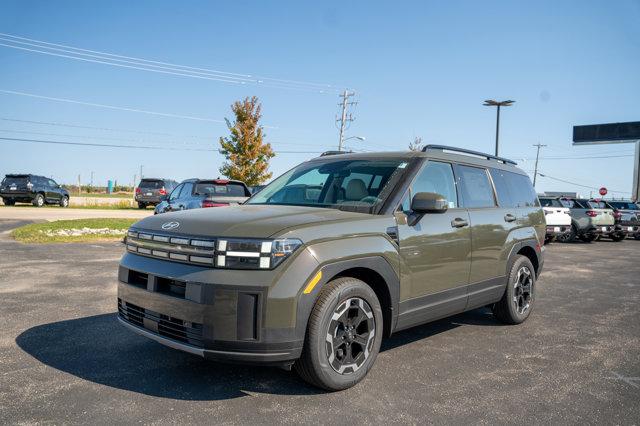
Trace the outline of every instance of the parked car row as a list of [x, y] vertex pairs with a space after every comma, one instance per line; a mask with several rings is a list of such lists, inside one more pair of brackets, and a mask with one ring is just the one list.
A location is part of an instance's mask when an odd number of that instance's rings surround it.
[[571, 242], [578, 239], [588, 243], [601, 238], [608, 238], [616, 242], [621, 241], [628, 237], [633, 237], [640, 240], [640, 210], [637, 204], [629, 201], [609, 201], [598, 199], [584, 199], [568, 197], [558, 197], [540, 196], [539, 200], [545, 212], [545, 218], [547, 223], [546, 242], [556, 240], [562, 242]]
[[196, 178], [184, 180], [180, 184], [173, 180], [161, 178], [144, 178], [136, 189], [135, 198], [140, 209], [146, 208], [149, 204], [155, 206], [154, 214], [166, 213], [168, 212], [201, 208], [218, 207], [241, 204], [251, 196], [251, 192], [245, 183], [236, 180], [220, 179], [200, 179]]

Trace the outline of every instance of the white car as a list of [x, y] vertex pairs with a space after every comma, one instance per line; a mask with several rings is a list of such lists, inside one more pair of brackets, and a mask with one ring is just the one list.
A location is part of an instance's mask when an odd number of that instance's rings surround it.
[[540, 202], [544, 210], [546, 223], [546, 235], [545, 242], [549, 242], [554, 240], [559, 236], [568, 234], [571, 230], [572, 225], [572, 221], [569, 208], [563, 206], [558, 199], [551, 197], [539, 197]]

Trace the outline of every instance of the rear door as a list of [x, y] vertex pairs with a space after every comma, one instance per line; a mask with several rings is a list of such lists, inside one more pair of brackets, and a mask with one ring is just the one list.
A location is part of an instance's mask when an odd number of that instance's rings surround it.
[[[399, 247], [403, 286], [407, 283], [410, 289], [408, 296], [401, 302], [398, 327], [403, 328], [419, 323], [446, 316], [464, 310], [466, 303], [470, 264], [471, 245], [468, 212], [460, 204], [452, 165], [446, 162], [428, 161], [417, 175], [404, 198], [397, 214]], [[450, 205], [445, 213], [425, 214], [420, 221], [412, 226], [407, 219], [411, 219], [410, 201], [417, 192], [433, 192], [444, 196]]]

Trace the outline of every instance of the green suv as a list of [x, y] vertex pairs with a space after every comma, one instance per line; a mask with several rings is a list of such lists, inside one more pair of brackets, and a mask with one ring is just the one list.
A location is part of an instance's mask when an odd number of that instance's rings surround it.
[[530, 314], [535, 300], [536, 280], [543, 266], [545, 216], [527, 175], [509, 160], [469, 150], [430, 145], [421, 152], [375, 153], [330, 153], [298, 165], [258, 192], [243, 205], [168, 213], [143, 219], [128, 231], [125, 253], [119, 267], [118, 305], [119, 319], [125, 326], [164, 345], [214, 360], [294, 367], [304, 380], [328, 390], [346, 389], [362, 380], [374, 363], [383, 338], [401, 330], [483, 306], [489, 306], [498, 320], [510, 324], [522, 323]]

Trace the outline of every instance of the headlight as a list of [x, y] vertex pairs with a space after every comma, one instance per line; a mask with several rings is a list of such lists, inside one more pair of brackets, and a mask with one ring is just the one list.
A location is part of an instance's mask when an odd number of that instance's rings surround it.
[[217, 239], [215, 267], [233, 269], [271, 269], [275, 267], [292, 254], [296, 249], [302, 245], [301, 240], [292, 239], [258, 240], [244, 239]]

